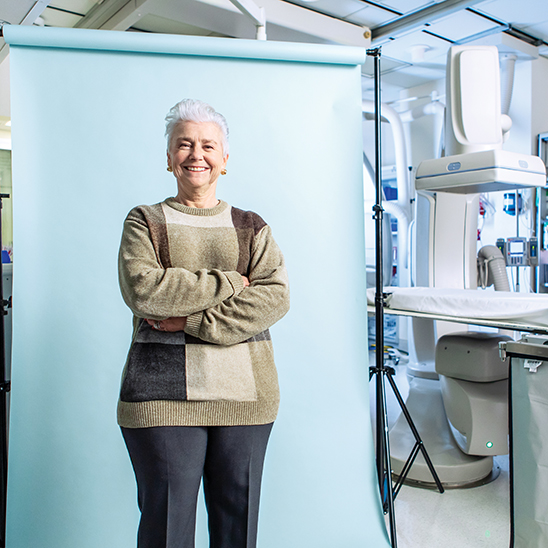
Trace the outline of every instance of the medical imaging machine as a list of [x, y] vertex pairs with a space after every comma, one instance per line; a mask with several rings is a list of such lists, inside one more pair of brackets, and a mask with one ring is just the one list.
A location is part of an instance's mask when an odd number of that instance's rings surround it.
[[[548, 295], [510, 292], [500, 250], [495, 246], [487, 246], [480, 251], [480, 261], [496, 291], [477, 290], [477, 228], [479, 193], [546, 186], [545, 166], [539, 157], [502, 150], [502, 145], [511, 126], [510, 118], [501, 112], [499, 64], [498, 49], [493, 46], [453, 46], [448, 53], [446, 87], [445, 157], [421, 162], [416, 172], [415, 185], [417, 193], [415, 217], [416, 242], [413, 255], [416, 287], [386, 287], [385, 313], [411, 317], [409, 339], [410, 363], [408, 367], [409, 393], [406, 404], [422, 436], [440, 479], [445, 487], [463, 487], [493, 480], [493, 456], [508, 453], [508, 367], [499, 358], [499, 343], [511, 341], [515, 331], [548, 335]], [[390, 431], [391, 464], [395, 476], [400, 474], [414, 441], [405, 421], [401, 416]], [[407, 475], [408, 481], [427, 486], [432, 484], [432, 475], [420, 455]], [[468, 324], [500, 328], [498, 333], [468, 332]], [[371, 312], [375, 294], [370, 288], [368, 295]]]

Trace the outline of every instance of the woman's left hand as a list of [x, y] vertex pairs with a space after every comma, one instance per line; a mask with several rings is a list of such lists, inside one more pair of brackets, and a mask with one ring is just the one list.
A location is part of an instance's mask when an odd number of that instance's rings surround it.
[[172, 317], [167, 319], [159, 321], [152, 320], [148, 319], [145, 321], [150, 325], [156, 330], [168, 332], [172, 332], [183, 331], [186, 325], [187, 319], [186, 317]]

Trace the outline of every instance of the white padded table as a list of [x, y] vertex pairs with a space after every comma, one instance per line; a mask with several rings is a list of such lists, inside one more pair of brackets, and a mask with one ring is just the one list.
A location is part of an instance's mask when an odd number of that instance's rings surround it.
[[[548, 334], [548, 294], [504, 292], [498, 291], [463, 289], [447, 289], [420, 287], [407, 288], [387, 287], [383, 289], [386, 295], [384, 313], [389, 314], [418, 317], [462, 323], [537, 333]], [[375, 313], [375, 288], [367, 289], [368, 312]]]

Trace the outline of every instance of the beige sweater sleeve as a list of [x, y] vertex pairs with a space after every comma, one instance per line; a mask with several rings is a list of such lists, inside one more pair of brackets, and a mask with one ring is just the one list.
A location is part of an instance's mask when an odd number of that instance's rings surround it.
[[283, 256], [272, 236], [270, 228], [266, 225], [256, 236], [251, 256], [249, 276], [250, 286], [220, 303], [188, 317], [185, 332], [208, 342], [223, 345], [232, 345], [250, 338], [266, 330], [284, 316], [289, 309], [289, 284]]
[[137, 317], [160, 320], [172, 317], [188, 316], [200, 311], [213, 307], [231, 297], [235, 296], [243, 290], [243, 280], [238, 272], [225, 272], [218, 270], [202, 270], [191, 272], [182, 268], [162, 268], [156, 256], [147, 225], [134, 218], [128, 217], [125, 222], [119, 254], [119, 279], [121, 291], [124, 301]]

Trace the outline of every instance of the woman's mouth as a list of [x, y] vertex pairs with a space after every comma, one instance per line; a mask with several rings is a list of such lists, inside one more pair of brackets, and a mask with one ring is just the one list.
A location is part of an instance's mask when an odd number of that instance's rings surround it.
[[208, 170], [208, 168], [207, 167], [199, 166], [184, 166], [184, 170], [185, 169], [192, 172], [203, 172]]

